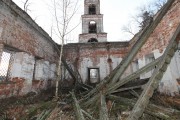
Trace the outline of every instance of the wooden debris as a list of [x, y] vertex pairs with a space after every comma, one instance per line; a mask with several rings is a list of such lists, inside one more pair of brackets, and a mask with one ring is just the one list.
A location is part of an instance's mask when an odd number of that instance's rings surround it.
[[[158, 118], [165, 120], [178, 120], [175, 118], [180, 118], [180, 111], [170, 108], [166, 108], [155, 105], [150, 103], [146, 109], [145, 108], [145, 113], [155, 117]], [[107, 98], [115, 101], [119, 104], [124, 105], [122, 106], [133, 107], [135, 104], [135, 100], [130, 99], [117, 96], [112, 95], [108, 95], [110, 96], [107, 96]], [[119, 105], [115, 106], [115, 107], [119, 107], [117, 106]], [[116, 109], [118, 108], [113, 108]]]
[[[110, 94], [115, 92], [116, 90], [117, 89], [123, 85], [127, 83], [132, 80], [133, 80], [139, 76], [141, 74], [146, 71], [146, 72], [150, 70], [156, 66], [159, 62], [159, 61], [161, 58], [161, 57], [159, 58], [143, 67], [137, 71], [130, 75], [124, 78], [115, 84], [110, 86], [106, 89], [104, 89], [105, 92], [104, 93], [105, 95]], [[97, 101], [100, 96], [100, 94], [95, 94], [94, 92], [95, 96], [92, 97], [88, 94], [84, 100], [83, 106], [85, 105], [86, 107], [90, 105], [96, 101]], [[90, 92], [95, 91], [96, 91], [95, 89], [97, 88], [95, 88]]]
[[131, 91], [130, 89], [130, 93], [137, 98], [141, 97], [140, 96], [137, 92], [132, 89]]
[[105, 96], [101, 93], [101, 102], [100, 115], [100, 120], [109, 120], [108, 109], [107, 110], [106, 100]]
[[76, 116], [76, 120], [85, 120], [84, 116], [80, 107], [80, 105], [79, 105], [77, 100], [73, 92], [71, 94], [74, 101], [74, 109]]
[[86, 116], [91, 120], [97, 120], [95, 118], [88, 113], [82, 109], [81, 108], [82, 113]]
[[168, 46], [165, 51], [162, 57], [162, 59], [161, 61], [156, 68], [153, 73], [151, 77], [144, 90], [139, 98], [132, 111], [132, 113], [128, 118], [128, 120], [138, 120], [141, 116], [143, 114], [145, 107], [148, 105], [149, 101], [149, 100], [152, 96], [154, 92], [154, 91], [158, 86], [159, 82], [163, 76], [164, 72], [166, 71], [167, 67], [170, 62], [170, 60], [174, 54], [178, 47], [177, 37], [180, 35], [180, 25], [179, 25], [171, 39]]
[[68, 71], [72, 78], [76, 81], [77, 81], [77, 76], [74, 71], [73, 71], [71, 67], [69, 67], [69, 66], [63, 56], [62, 56], [61, 60], [63, 64]]
[[125, 88], [121, 88], [112, 92], [113, 93], [117, 93], [130, 90], [142, 88], [144, 85], [138, 85], [140, 86], [136, 86]]
[[108, 87], [108, 91], [107, 94], [113, 93], [114, 91], [123, 85], [135, 79], [141, 75], [139, 74], [145, 73], [143, 72], [148, 72], [149, 71], [157, 65], [161, 59], [161, 57], [159, 57], [159, 58], [152, 62], [146, 65], [130, 75], [122, 79], [118, 82], [115, 84]]

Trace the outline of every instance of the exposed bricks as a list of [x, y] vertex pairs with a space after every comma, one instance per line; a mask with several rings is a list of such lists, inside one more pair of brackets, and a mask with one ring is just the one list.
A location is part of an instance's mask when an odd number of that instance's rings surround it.
[[24, 85], [24, 81], [26, 80], [19, 78], [14, 78], [9, 82], [0, 83], [0, 94], [1, 98], [6, 98], [7, 97], [21, 95], [21, 92], [23, 91], [21, 91]]
[[45, 80], [47, 81], [41, 80], [33, 80], [32, 83], [32, 91], [39, 92], [40, 90], [44, 90], [48, 88], [53, 87], [54, 83], [54, 80]]
[[138, 53], [137, 57], [135, 58], [141, 58], [146, 55], [152, 53], [152, 51], [157, 50], [157, 49], [161, 52], [166, 48], [169, 42], [169, 41], [177, 27], [180, 22], [180, 16], [178, 15], [180, 12], [180, 2], [176, 2], [176, 5], [172, 6], [170, 10], [167, 13], [159, 24], [150, 36], [147, 41]]
[[5, 82], [0, 81], [0, 98], [7, 97], [14, 95], [23, 95], [27, 93], [36, 88], [37, 92], [41, 89], [45, 89], [52, 86], [53, 82], [48, 81], [48, 79], [39, 79], [43, 82], [39, 85], [35, 84], [33, 80], [36, 73], [34, 71], [36, 67], [34, 63], [41, 59], [43, 61], [47, 61], [49, 65], [42, 64], [42, 68], [45, 68], [45, 71], [49, 71], [49, 74], [42, 73], [42, 76], [47, 76], [54, 81], [55, 75], [56, 66], [55, 64], [58, 60], [58, 55], [57, 51], [55, 47], [56, 44], [42, 28], [37, 25], [27, 13], [22, 10], [17, 6], [15, 4], [12, 0], [0, 0], [0, 6], [1, 4], [0, 11], [0, 61], [3, 48], [8, 51], [13, 51], [11, 56], [10, 63], [11, 63], [8, 70], [8, 75], [7, 77], [9, 81]]
[[25, 12], [18, 7], [14, 7], [16, 6], [11, 0], [7, 1], [3, 0], [4, 1], [0, 1], [0, 4], [2, 4], [2, 7], [0, 7], [1, 14], [0, 15], [0, 27], [3, 31], [2, 35], [1, 36], [1, 42], [2, 42], [14, 48], [16, 48], [20, 51], [24, 51], [39, 58], [43, 58], [52, 62], [56, 62], [57, 58], [57, 53], [55, 47], [54, 48], [55, 43], [48, 35], [48, 34], [39, 27]]

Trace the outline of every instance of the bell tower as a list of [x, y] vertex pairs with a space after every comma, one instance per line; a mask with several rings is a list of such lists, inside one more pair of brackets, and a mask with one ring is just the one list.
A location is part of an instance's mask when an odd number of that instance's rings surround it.
[[79, 41], [80, 43], [95, 42], [106, 42], [107, 40], [107, 33], [104, 32], [103, 27], [103, 14], [100, 14], [100, 0], [84, 0], [84, 15], [80, 16], [82, 17], [82, 34], [79, 35]]

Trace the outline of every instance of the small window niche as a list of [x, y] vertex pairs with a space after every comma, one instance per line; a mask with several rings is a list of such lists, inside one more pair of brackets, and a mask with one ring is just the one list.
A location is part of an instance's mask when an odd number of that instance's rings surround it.
[[12, 54], [11, 53], [7, 51], [3, 51], [1, 58], [0, 65], [0, 83], [2, 81], [6, 81], [8, 76], [9, 67], [10, 65], [10, 61]]
[[97, 33], [97, 26], [95, 21], [90, 21], [89, 24], [89, 33]]
[[100, 82], [100, 79], [99, 68], [88, 68], [88, 72], [89, 82], [91, 84], [96, 84]]
[[96, 5], [92, 4], [89, 6], [89, 14], [92, 15], [96, 14]]
[[[145, 61], [146, 65], [154, 61], [155, 59], [154, 54], [152, 53], [145, 56]], [[148, 72], [146, 72], [146, 74], [149, 78], [151, 76], [154, 70], [154, 68], [152, 68], [152, 70]]]

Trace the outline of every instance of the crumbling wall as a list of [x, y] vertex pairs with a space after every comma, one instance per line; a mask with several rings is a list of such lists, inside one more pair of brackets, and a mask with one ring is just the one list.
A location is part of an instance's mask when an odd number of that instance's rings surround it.
[[64, 54], [67, 61], [68, 61], [75, 66], [78, 70], [84, 83], [88, 83], [89, 81], [88, 74], [88, 69], [92, 68], [96, 68], [99, 69], [99, 79], [102, 80], [119, 64], [126, 53], [127, 52], [128, 44], [127, 42], [121, 42], [114, 43], [112, 42], [108, 43], [104, 42], [106, 43], [79, 43], [66, 45], [64, 49], [65, 53]]
[[[135, 59], [136, 60], [138, 60], [139, 68], [140, 68], [146, 65], [148, 60], [149, 59], [153, 59], [148, 56], [150, 55], [154, 55], [152, 56], [156, 59], [161, 56], [168, 45], [169, 43], [169, 41], [174, 33], [180, 22], [180, 15], [179, 17], [180, 9], [180, 2], [177, 0], [176, 1], [168, 11], [156, 28], [150, 36], [147, 41], [138, 53]], [[178, 89], [179, 85], [177, 81], [177, 80], [180, 76], [179, 67], [180, 67], [179, 60], [179, 55], [180, 54], [176, 53], [169, 66], [160, 84], [159, 89], [160, 92], [163, 93], [171, 95], [179, 94], [179, 90]], [[151, 73], [147, 72], [149, 73], [143, 74], [141, 75], [141, 79], [150, 77], [152, 73]], [[134, 43], [134, 39], [132, 43], [131, 41], [130, 49]], [[137, 34], [136, 38], [138, 36]]]
[[6, 78], [8, 79], [0, 80], [0, 97], [7, 97], [15, 95], [23, 95], [31, 91], [39, 92], [42, 89], [46, 89], [52, 86], [54, 82], [55, 78], [56, 65], [57, 57], [57, 53], [55, 47], [56, 44], [43, 29], [36, 24], [33, 19], [10, 0], [1, 0], [0, 3], [0, 46], [4, 47], [0, 47], [0, 57], [4, 50], [12, 51], [8, 72]]
[[55, 43], [52, 40], [48, 35], [48, 34], [43, 31], [28, 15], [17, 6], [10, 0], [5, 1], [7, 2], [0, 1], [1, 2], [0, 13], [1, 17], [0, 18], [0, 27], [2, 32], [1, 35], [1, 42], [3, 42], [5, 44], [18, 49], [22, 51], [28, 51], [29, 54], [33, 54], [35, 56], [46, 59], [50, 61], [55, 61], [56, 56], [54, 46]]

